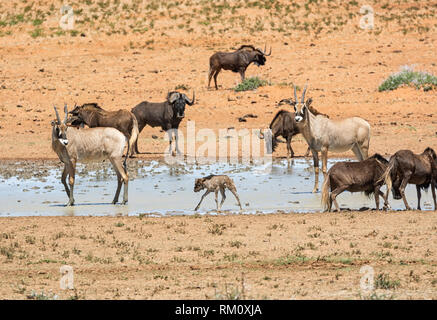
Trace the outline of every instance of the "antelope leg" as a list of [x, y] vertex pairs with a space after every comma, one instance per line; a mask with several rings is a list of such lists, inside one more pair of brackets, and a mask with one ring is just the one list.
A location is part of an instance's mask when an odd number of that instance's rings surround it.
[[315, 175], [315, 181], [314, 188], [312, 192], [315, 193], [318, 191], [319, 170], [319, 165], [318, 152], [312, 149], [311, 150], [311, 151], [313, 155], [313, 163]]
[[72, 161], [71, 162], [68, 169], [69, 173], [69, 180], [70, 190], [69, 201], [67, 204], [67, 206], [73, 206], [74, 204], [74, 197], [73, 192], [74, 188], [75, 176], [76, 162]]
[[68, 174], [67, 165], [65, 165], [63, 170], [61, 180], [63, 184], [68, 197], [70, 197], [70, 191], [68, 186], [66, 182], [66, 178]]

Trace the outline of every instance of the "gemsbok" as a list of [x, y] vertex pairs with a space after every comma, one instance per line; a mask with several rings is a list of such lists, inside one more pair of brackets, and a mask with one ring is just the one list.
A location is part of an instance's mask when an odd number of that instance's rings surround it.
[[322, 160], [322, 172], [326, 177], [327, 169], [327, 165], [328, 151], [341, 152], [352, 150], [358, 160], [362, 161], [368, 158], [368, 153], [370, 138], [370, 126], [368, 122], [361, 118], [357, 117], [353, 117], [335, 121], [328, 118], [322, 115], [314, 115], [309, 109], [304, 100], [307, 87], [306, 85], [299, 103], [297, 99], [296, 86], [294, 86], [294, 93], [295, 103], [294, 105], [296, 125], [299, 131], [304, 137], [310, 148], [312, 153], [315, 172], [315, 181], [313, 193], [318, 191], [319, 163], [318, 152], [321, 152]]
[[[112, 203], [117, 204], [122, 184], [124, 184], [123, 204], [128, 203], [128, 173], [126, 167], [127, 153], [124, 162], [122, 160], [125, 146], [128, 142], [126, 137], [119, 130], [109, 127], [81, 128], [67, 127], [68, 109], [66, 104], [64, 108], [65, 116], [63, 123], [55, 106], [54, 108], [56, 115], [56, 121], [51, 121], [52, 129], [52, 148], [64, 164], [61, 180], [64, 186], [69, 199], [67, 206], [74, 206], [74, 198], [73, 193], [75, 178], [76, 164], [79, 160], [81, 162], [100, 161], [109, 159], [112, 164], [117, 175], [118, 186]], [[66, 179], [69, 175], [69, 186], [67, 185]]]

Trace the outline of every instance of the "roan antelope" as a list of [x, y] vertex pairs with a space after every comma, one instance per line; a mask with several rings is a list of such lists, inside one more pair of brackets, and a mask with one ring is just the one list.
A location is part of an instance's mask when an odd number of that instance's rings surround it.
[[322, 170], [325, 176], [327, 172], [327, 165], [328, 151], [341, 152], [352, 150], [358, 160], [364, 160], [368, 158], [368, 153], [370, 138], [370, 126], [368, 122], [361, 118], [357, 117], [348, 118], [341, 120], [332, 120], [322, 115], [314, 115], [309, 109], [304, 101], [306, 91], [307, 87], [305, 86], [300, 103], [297, 101], [296, 88], [294, 85], [294, 96], [296, 102], [294, 106], [296, 126], [307, 142], [312, 152], [315, 171], [315, 183], [313, 192], [317, 192], [318, 188], [319, 165], [318, 152], [321, 152], [322, 160]]
[[[127, 139], [121, 132], [114, 128], [109, 127], [79, 128], [69, 127], [66, 125], [68, 114], [68, 109], [66, 104], [64, 108], [65, 116], [63, 123], [55, 106], [56, 120], [51, 122], [52, 128], [52, 148], [64, 164], [64, 167], [61, 179], [69, 199], [67, 206], [74, 206], [74, 200], [73, 193], [75, 178], [76, 163], [79, 161], [83, 162], [98, 161], [109, 159], [112, 164], [117, 175], [118, 186], [112, 204], [117, 203], [122, 184], [124, 184], [124, 191], [122, 204], [126, 204], [128, 200], [128, 175], [126, 167], [127, 152], [124, 164], [122, 160], [124, 149], [127, 143]], [[67, 185], [66, 179], [69, 175], [69, 186]]]

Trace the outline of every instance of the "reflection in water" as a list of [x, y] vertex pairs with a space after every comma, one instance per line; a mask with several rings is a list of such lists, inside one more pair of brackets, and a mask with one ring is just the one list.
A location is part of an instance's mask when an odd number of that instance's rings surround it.
[[[117, 184], [115, 174], [108, 163], [102, 163], [78, 166], [75, 188], [75, 207], [64, 207], [68, 199], [60, 180], [61, 170], [60, 165], [40, 165], [32, 164], [26, 169], [19, 165], [7, 167], [0, 165], [0, 193], [2, 204], [0, 216], [53, 216], [64, 215], [68, 216], [89, 215], [128, 215], [144, 213], [158, 216], [162, 215], [193, 214], [193, 209], [200, 199], [202, 193], [193, 193], [194, 179], [211, 174], [227, 174], [234, 180], [243, 205], [244, 213], [253, 213], [274, 212], [280, 210], [288, 212], [313, 212], [321, 210], [320, 193], [312, 194], [313, 172], [312, 161], [297, 158], [291, 166], [286, 160], [277, 161], [272, 164], [257, 164], [251, 165], [220, 163], [198, 165], [182, 163], [172, 166], [155, 161], [132, 161], [128, 162], [130, 179], [129, 186], [129, 205], [111, 205]], [[374, 208], [374, 201], [359, 193], [352, 194], [345, 192], [337, 198], [342, 208], [359, 209], [363, 207]], [[210, 194], [203, 202], [199, 212], [214, 212], [215, 205], [214, 194]], [[232, 196], [228, 196], [223, 206], [224, 212], [240, 212]], [[411, 204], [416, 203], [416, 194], [414, 186], [407, 186], [407, 197]], [[422, 196], [424, 210], [432, 210], [430, 193]], [[404, 209], [402, 201], [389, 199], [393, 209]], [[324, 175], [320, 175], [321, 185]], [[329, 161], [330, 167], [335, 161]]]

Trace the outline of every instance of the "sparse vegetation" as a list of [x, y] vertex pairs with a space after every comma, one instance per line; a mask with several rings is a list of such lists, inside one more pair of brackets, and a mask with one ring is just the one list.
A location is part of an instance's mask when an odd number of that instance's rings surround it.
[[437, 77], [427, 72], [414, 71], [413, 67], [407, 66], [402, 67], [400, 72], [391, 75], [379, 86], [378, 91], [387, 91], [394, 90], [404, 85], [407, 86], [412, 86], [418, 89], [422, 89], [425, 91], [427, 91], [437, 87]]
[[243, 91], [255, 90], [256, 89], [259, 87], [260, 87], [268, 85], [268, 81], [260, 79], [259, 77], [252, 77], [250, 78], [246, 78], [243, 82], [239, 83], [235, 88], [234, 86], [234, 91], [238, 92]]
[[400, 281], [398, 280], [392, 280], [389, 275], [384, 273], [379, 273], [375, 278], [374, 282], [375, 289], [395, 289], [399, 287], [400, 285]]

